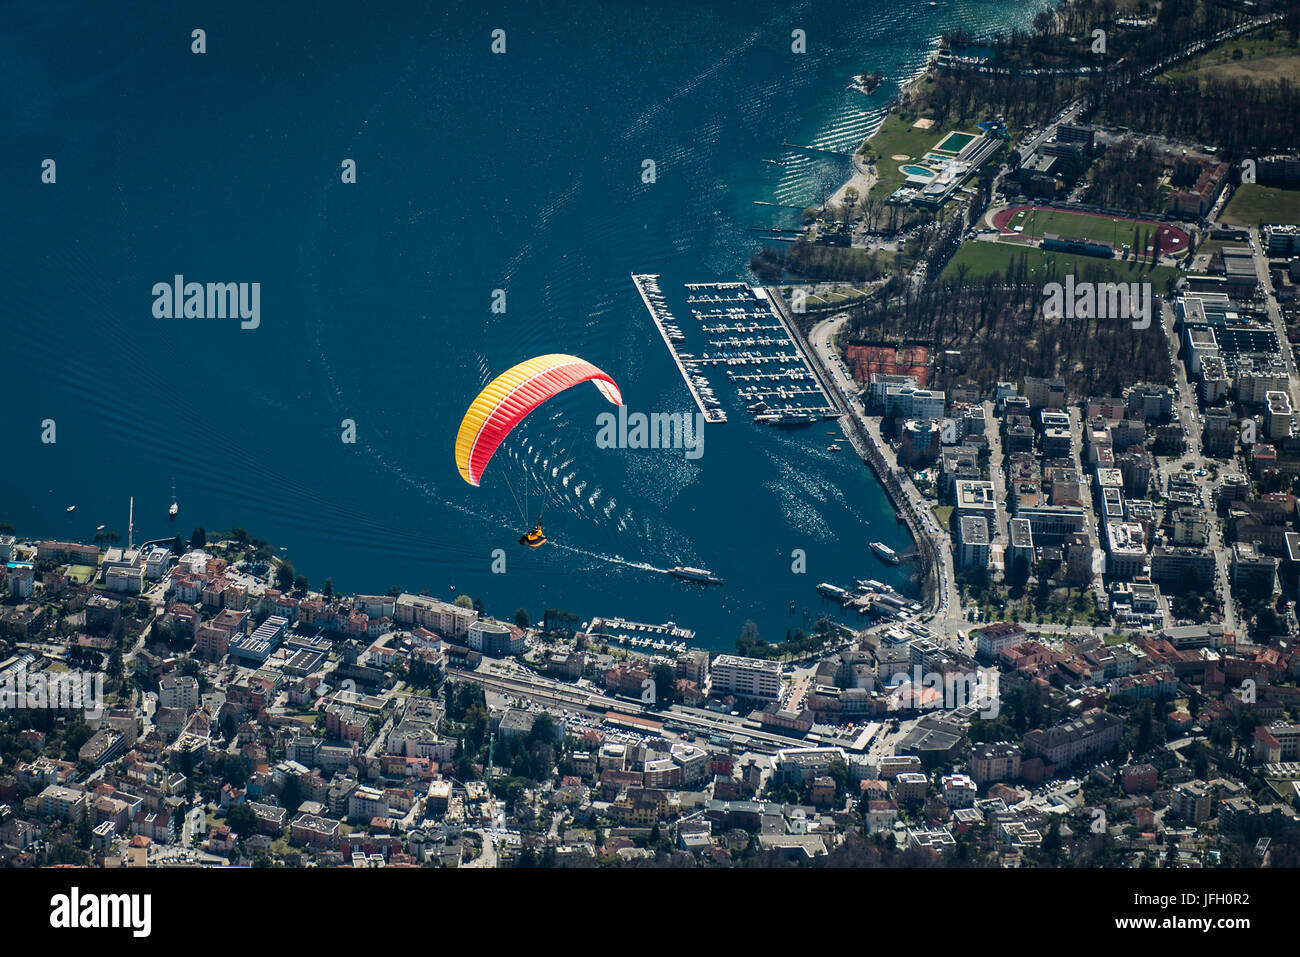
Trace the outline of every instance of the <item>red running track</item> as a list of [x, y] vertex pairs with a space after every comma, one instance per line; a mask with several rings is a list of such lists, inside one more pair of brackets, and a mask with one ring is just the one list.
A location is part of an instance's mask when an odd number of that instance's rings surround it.
[[[1047, 207], [1025, 206], [1010, 207], [994, 215], [994, 225], [1001, 233], [1010, 235], [1027, 235], [1023, 233], [1017, 234], [1008, 226], [1011, 219], [1020, 212], [1027, 212], [1036, 209], [1047, 211], [1068, 212], [1074, 215], [1093, 216], [1104, 219], [1117, 219], [1122, 222], [1129, 222], [1155, 229], [1158, 254], [1162, 255], [1186, 252], [1190, 246], [1190, 237], [1184, 230], [1172, 225], [1130, 217], [1114, 217], [1103, 214], [1072, 210], [1054, 210]], [[1121, 244], [1132, 240], [1130, 235], [1120, 237]], [[1027, 238], [1041, 238], [1039, 235]]]

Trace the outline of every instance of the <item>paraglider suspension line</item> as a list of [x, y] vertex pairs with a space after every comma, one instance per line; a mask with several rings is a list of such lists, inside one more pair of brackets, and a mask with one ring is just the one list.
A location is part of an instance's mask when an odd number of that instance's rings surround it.
[[502, 475], [509, 491], [516, 504], [516, 506], [520, 511], [525, 523], [527, 523], [528, 519], [525, 507], [520, 501], [511, 484], [504, 469]]

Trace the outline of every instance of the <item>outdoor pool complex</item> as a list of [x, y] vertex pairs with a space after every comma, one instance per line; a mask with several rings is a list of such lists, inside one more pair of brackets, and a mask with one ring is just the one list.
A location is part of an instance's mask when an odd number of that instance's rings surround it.
[[929, 168], [912, 165], [905, 165], [900, 167], [901, 171], [909, 176], [921, 176], [927, 178], [933, 178], [934, 174]]

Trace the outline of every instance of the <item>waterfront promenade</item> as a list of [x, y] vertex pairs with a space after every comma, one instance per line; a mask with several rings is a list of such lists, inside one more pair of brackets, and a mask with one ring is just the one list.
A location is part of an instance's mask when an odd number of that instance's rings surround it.
[[859, 398], [852, 393], [852, 383], [836, 371], [824, 343], [833, 339], [847, 317], [843, 315], [820, 321], [812, 330], [810, 343], [788, 312], [788, 307], [776, 287], [767, 287], [769, 299], [813, 369], [828, 396], [841, 413], [838, 421], [855, 450], [874, 470], [898, 515], [903, 519], [917, 547], [920, 561], [923, 600], [932, 613], [947, 618], [960, 613], [950, 539], [937, 525], [924, 498], [907, 477], [898, 470], [896, 458], [879, 431], [879, 424], [872, 425]]

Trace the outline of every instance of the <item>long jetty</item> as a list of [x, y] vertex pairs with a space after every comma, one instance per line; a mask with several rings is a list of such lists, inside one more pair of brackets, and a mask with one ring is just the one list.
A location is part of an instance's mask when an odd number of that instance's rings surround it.
[[631, 278], [681, 374], [690, 394], [707, 423], [725, 423], [727, 419], [725, 412], [721, 408], [707, 406], [693, 378], [680, 355], [664, 324], [664, 316], [672, 317], [665, 306], [656, 307], [649, 295], [650, 288], [662, 298], [658, 285], [659, 274], [632, 274]]

